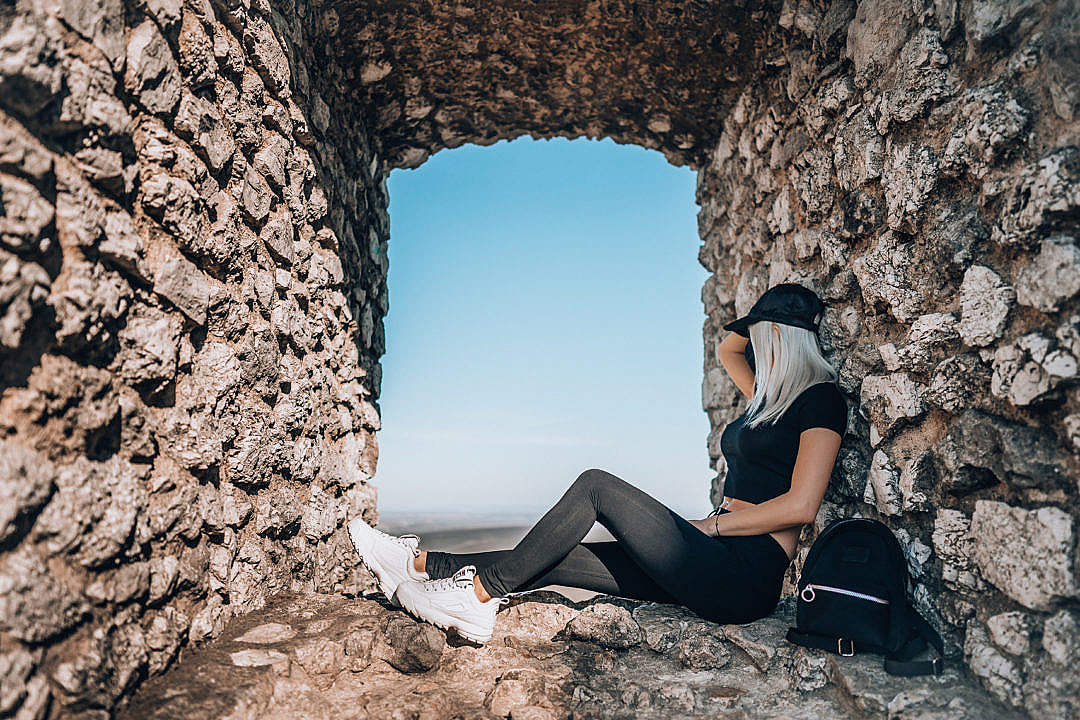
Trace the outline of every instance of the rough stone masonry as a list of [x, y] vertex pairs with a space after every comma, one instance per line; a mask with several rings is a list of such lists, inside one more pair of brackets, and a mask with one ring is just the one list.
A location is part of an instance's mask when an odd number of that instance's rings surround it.
[[831, 518], [860, 513], [883, 518], [903, 540], [914, 579], [913, 598], [969, 669], [999, 699], [1036, 717], [1078, 716], [1080, 420], [1080, 11], [1075, 0], [776, 0], [766, 3], [585, 0], [463, 2], [274, 0], [15, 0], [0, 11], [0, 718], [104, 717], [146, 679], [172, 666], [182, 648], [220, 635], [228, 619], [260, 608], [279, 591], [356, 595], [371, 585], [357, 569], [342, 526], [349, 517], [377, 518], [375, 485], [389, 225], [385, 179], [392, 168], [416, 167], [438, 150], [518, 136], [606, 137], [651, 148], [697, 172], [701, 263], [706, 267], [703, 404], [713, 426], [707, 446], [720, 493], [725, 470], [717, 440], [741, 400], [713, 358], [722, 326], [771, 284], [793, 280], [815, 287], [829, 304], [821, 333], [853, 412], [827, 503], [806, 541]]

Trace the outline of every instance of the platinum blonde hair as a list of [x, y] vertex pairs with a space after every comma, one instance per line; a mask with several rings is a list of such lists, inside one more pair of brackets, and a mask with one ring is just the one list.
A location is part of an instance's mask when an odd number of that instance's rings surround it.
[[817, 335], [814, 331], [786, 324], [769, 321], [757, 321], [748, 326], [754, 357], [755, 382], [753, 395], [748, 406], [745, 426], [751, 428], [779, 418], [790, 406], [803, 390], [817, 383], [828, 381], [836, 382], [838, 374], [821, 352]]

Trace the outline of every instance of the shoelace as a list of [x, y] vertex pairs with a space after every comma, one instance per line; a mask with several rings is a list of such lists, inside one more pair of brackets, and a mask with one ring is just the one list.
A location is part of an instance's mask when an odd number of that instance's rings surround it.
[[[399, 536], [395, 536], [377, 529], [374, 529], [378, 534], [385, 538], [392, 540], [409, 548], [414, 557], [418, 557], [421, 552], [419, 548], [420, 537], [416, 534], [408, 533]], [[408, 540], [415, 540], [415, 543], [408, 542]]]
[[475, 573], [475, 566], [468, 565], [463, 567], [457, 571], [450, 577], [435, 579], [424, 582], [424, 589], [428, 591], [439, 591], [459, 589], [463, 589], [472, 584]]
[[[474, 577], [476, 573], [475, 566], [468, 565], [463, 567], [449, 577], [425, 581], [422, 583], [424, 587], [425, 591], [440, 591], [447, 590], [464, 589], [472, 586]], [[510, 600], [509, 596], [496, 598], [501, 606], [509, 603]], [[510, 593], [510, 595], [521, 594], [519, 593]]]

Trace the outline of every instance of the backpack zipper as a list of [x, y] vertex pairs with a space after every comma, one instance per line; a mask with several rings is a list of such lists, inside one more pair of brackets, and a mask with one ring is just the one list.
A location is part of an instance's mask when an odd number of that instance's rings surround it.
[[815, 596], [815, 590], [821, 590], [846, 595], [874, 602], [881, 604], [888, 605], [889, 601], [883, 598], [842, 588], [816, 584], [807, 584], [800, 593], [801, 598], [807, 602], [812, 602]]

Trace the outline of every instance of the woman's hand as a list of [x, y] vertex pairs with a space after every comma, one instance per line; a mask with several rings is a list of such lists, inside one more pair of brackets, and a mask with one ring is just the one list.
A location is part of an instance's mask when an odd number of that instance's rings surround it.
[[715, 524], [712, 517], [699, 520], [688, 520], [692, 525], [705, 534], [711, 537], [715, 537]]

